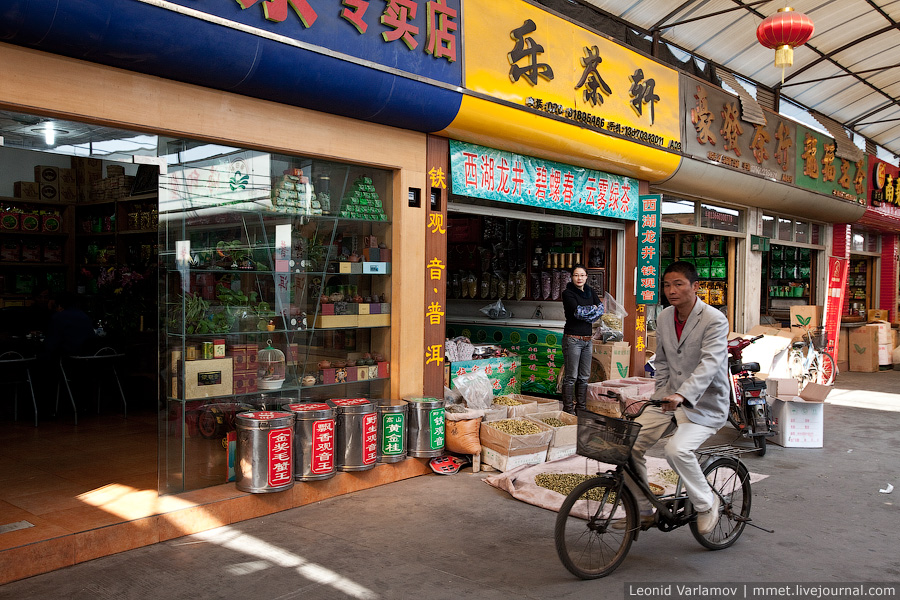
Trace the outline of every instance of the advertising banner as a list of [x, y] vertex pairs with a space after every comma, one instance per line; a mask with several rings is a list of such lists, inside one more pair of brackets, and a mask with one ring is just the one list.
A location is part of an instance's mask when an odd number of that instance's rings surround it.
[[[829, 257], [828, 272], [828, 279], [826, 297], [824, 326], [826, 330], [828, 342], [826, 350], [833, 357], [837, 357], [838, 339], [840, 329], [841, 315], [843, 310], [845, 291], [847, 281], [849, 261], [843, 258]], [[825, 363], [826, 368], [830, 368], [830, 363]], [[824, 375], [830, 378], [830, 372]]]
[[517, 204], [635, 221], [638, 217], [638, 181], [631, 178], [517, 154], [458, 141], [450, 139], [451, 185], [454, 194]]

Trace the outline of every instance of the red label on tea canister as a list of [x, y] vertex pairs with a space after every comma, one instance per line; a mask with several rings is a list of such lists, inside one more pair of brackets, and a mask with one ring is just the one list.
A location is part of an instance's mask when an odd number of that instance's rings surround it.
[[335, 419], [322, 419], [324, 420], [314, 422], [312, 428], [311, 472], [314, 474], [326, 474], [331, 472], [334, 468], [335, 448], [334, 444], [335, 424]]
[[292, 428], [281, 428], [270, 431], [268, 437], [268, 455], [269, 471], [268, 482], [271, 487], [277, 487], [291, 482], [293, 477], [293, 463]]
[[371, 464], [376, 461], [377, 453], [377, 419], [375, 413], [363, 415], [363, 438], [362, 461], [365, 465]]

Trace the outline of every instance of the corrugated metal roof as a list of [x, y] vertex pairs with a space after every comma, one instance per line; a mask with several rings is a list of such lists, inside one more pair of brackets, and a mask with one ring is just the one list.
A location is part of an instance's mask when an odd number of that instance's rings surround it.
[[[687, 0], [678, 2], [627, 0], [578, 0], [646, 31], [658, 30], [662, 39], [766, 87], [782, 90], [782, 95], [826, 116], [871, 139], [894, 154], [900, 155], [900, 14], [900, 0], [805, 0], [756, 2], [752, 0]], [[755, 31], [761, 20], [787, 5], [809, 16], [815, 25], [815, 33], [807, 44], [794, 50], [794, 65], [785, 69], [783, 87], [781, 69], [774, 66], [774, 52], [758, 43]]]

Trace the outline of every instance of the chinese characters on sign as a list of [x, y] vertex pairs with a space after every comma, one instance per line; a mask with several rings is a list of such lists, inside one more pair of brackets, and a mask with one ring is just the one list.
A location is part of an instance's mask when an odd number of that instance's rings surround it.
[[455, 194], [511, 203], [637, 221], [639, 208], [637, 200], [638, 184], [634, 179], [511, 153], [457, 141], [450, 139], [451, 175], [452, 189]]
[[381, 454], [384, 456], [396, 456], [405, 453], [404, 438], [405, 429], [404, 426], [404, 414], [400, 413], [385, 413], [382, 417], [382, 433]]
[[[829, 270], [825, 312], [825, 326], [828, 341], [825, 350], [835, 357], [838, 347], [838, 336], [840, 332], [840, 323], [843, 310], [846, 286], [848, 275], [849, 261], [843, 258], [829, 257]], [[825, 361], [825, 365], [829, 368], [834, 364], [830, 361]], [[826, 377], [830, 377], [830, 374], [826, 373]]]
[[437, 409], [433, 409], [429, 411], [430, 432], [430, 450], [443, 449], [445, 442], [445, 409], [442, 407]]
[[[627, 104], [633, 114], [624, 120], [650, 127], [656, 123], [656, 107], [664, 98], [658, 93], [656, 77], [645, 73], [645, 69], [654, 69], [654, 63], [650, 62], [626, 72], [621, 71], [626, 63], [618, 51], [597, 44], [583, 45], [579, 50], [584, 54], [578, 58], [580, 73], [573, 69], [569, 79], [565, 76], [574, 65], [574, 59], [555, 70], [546, 56], [551, 48], [557, 53], [558, 63], [559, 42], [552, 34], [549, 27], [540, 32], [534, 20], [526, 18], [521, 25], [509, 31], [513, 44], [506, 57], [509, 64], [508, 79], [514, 84], [523, 81], [530, 88], [543, 88], [547, 96], [555, 96], [559, 90], [559, 85], [548, 88], [543, 85], [558, 80], [561, 85], [569, 85], [580, 91], [584, 108], [606, 108], [603, 103], [614, 98], [622, 108]], [[558, 101], [529, 95], [524, 101], [527, 107], [554, 115], [595, 129], [599, 129], [664, 148], [667, 142], [664, 136], [619, 121], [619, 116], [612, 112], [602, 117], [575, 106], [565, 106]], [[680, 142], [672, 138], [668, 148], [680, 150]], [[605, 64], [603, 55], [608, 49], [610, 60]]]
[[900, 171], [897, 167], [873, 157], [869, 158], [873, 163], [871, 186], [871, 203], [873, 207], [879, 207], [883, 205], [887, 205], [893, 207], [900, 207]]
[[326, 474], [330, 473], [334, 470], [335, 444], [335, 419], [323, 419], [313, 423], [312, 430], [311, 472], [314, 474]]
[[272, 488], [284, 485], [293, 479], [293, 449], [292, 445], [293, 437], [291, 428], [270, 429], [268, 436], [268, 462], [269, 466], [268, 483]]
[[442, 393], [445, 375], [446, 301], [447, 275], [447, 219], [446, 215], [447, 183], [447, 174], [449, 167], [447, 163], [448, 143], [446, 139], [431, 139], [429, 143], [426, 158], [428, 189], [428, 198], [426, 202], [424, 246], [424, 293], [423, 297], [424, 313], [424, 393], [434, 397]]
[[[424, 2], [417, 0], [391, 0], [374, 2], [370, 0], [341, 0], [342, 9], [337, 14], [353, 26], [360, 36], [366, 34], [371, 23], [376, 20], [383, 26], [381, 36], [385, 43], [400, 41], [411, 51], [419, 47], [423, 32], [413, 22], [422, 4], [427, 14], [425, 19], [426, 27], [423, 51], [435, 58], [455, 62], [457, 58], [456, 32], [458, 28], [456, 9], [448, 6], [447, 0], [431, 0]], [[262, 0], [263, 15], [268, 21], [280, 23], [286, 21], [291, 10], [299, 19], [305, 29], [312, 28], [320, 16], [307, 0]], [[260, 0], [236, 0], [242, 9], [247, 9], [257, 4]], [[378, 15], [376, 7], [384, 7]], [[367, 21], [367, 11], [371, 16]]]
[[639, 199], [640, 207], [640, 214], [638, 222], [638, 233], [637, 288], [636, 301], [639, 305], [648, 304], [657, 304], [659, 300], [659, 257], [661, 226], [661, 211], [662, 195], [641, 195]]

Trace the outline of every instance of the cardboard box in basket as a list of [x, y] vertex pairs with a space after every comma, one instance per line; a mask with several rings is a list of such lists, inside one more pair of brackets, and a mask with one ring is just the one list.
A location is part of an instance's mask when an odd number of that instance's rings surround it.
[[867, 325], [852, 329], [848, 337], [848, 345], [849, 363], [850, 371], [855, 372], [875, 372], [879, 371], [878, 362], [878, 327]]
[[596, 343], [596, 341], [593, 345], [592, 359], [598, 364], [600, 371], [601, 381], [611, 379], [628, 377], [629, 373], [631, 348], [628, 342]]
[[[548, 461], [569, 456], [575, 453], [577, 436], [577, 416], [565, 412], [556, 410], [557, 411], [541, 412], [528, 415], [526, 419], [534, 421], [551, 428], [553, 434], [548, 448], [547, 457]], [[543, 420], [552, 418], [562, 421], [565, 425], [557, 427], [544, 422]]]
[[768, 440], [778, 445], [785, 447], [818, 448], [824, 445], [824, 400], [833, 388], [813, 383], [809, 383], [799, 395], [781, 395], [771, 400], [772, 413], [776, 435]]
[[512, 435], [493, 427], [494, 422], [481, 422], [480, 439], [482, 447], [482, 462], [501, 471], [505, 471], [525, 464], [538, 464], [545, 461], [550, 441], [553, 436], [552, 428], [542, 423], [536, 423], [523, 418], [513, 419], [536, 425], [541, 430], [539, 433], [523, 435]]

